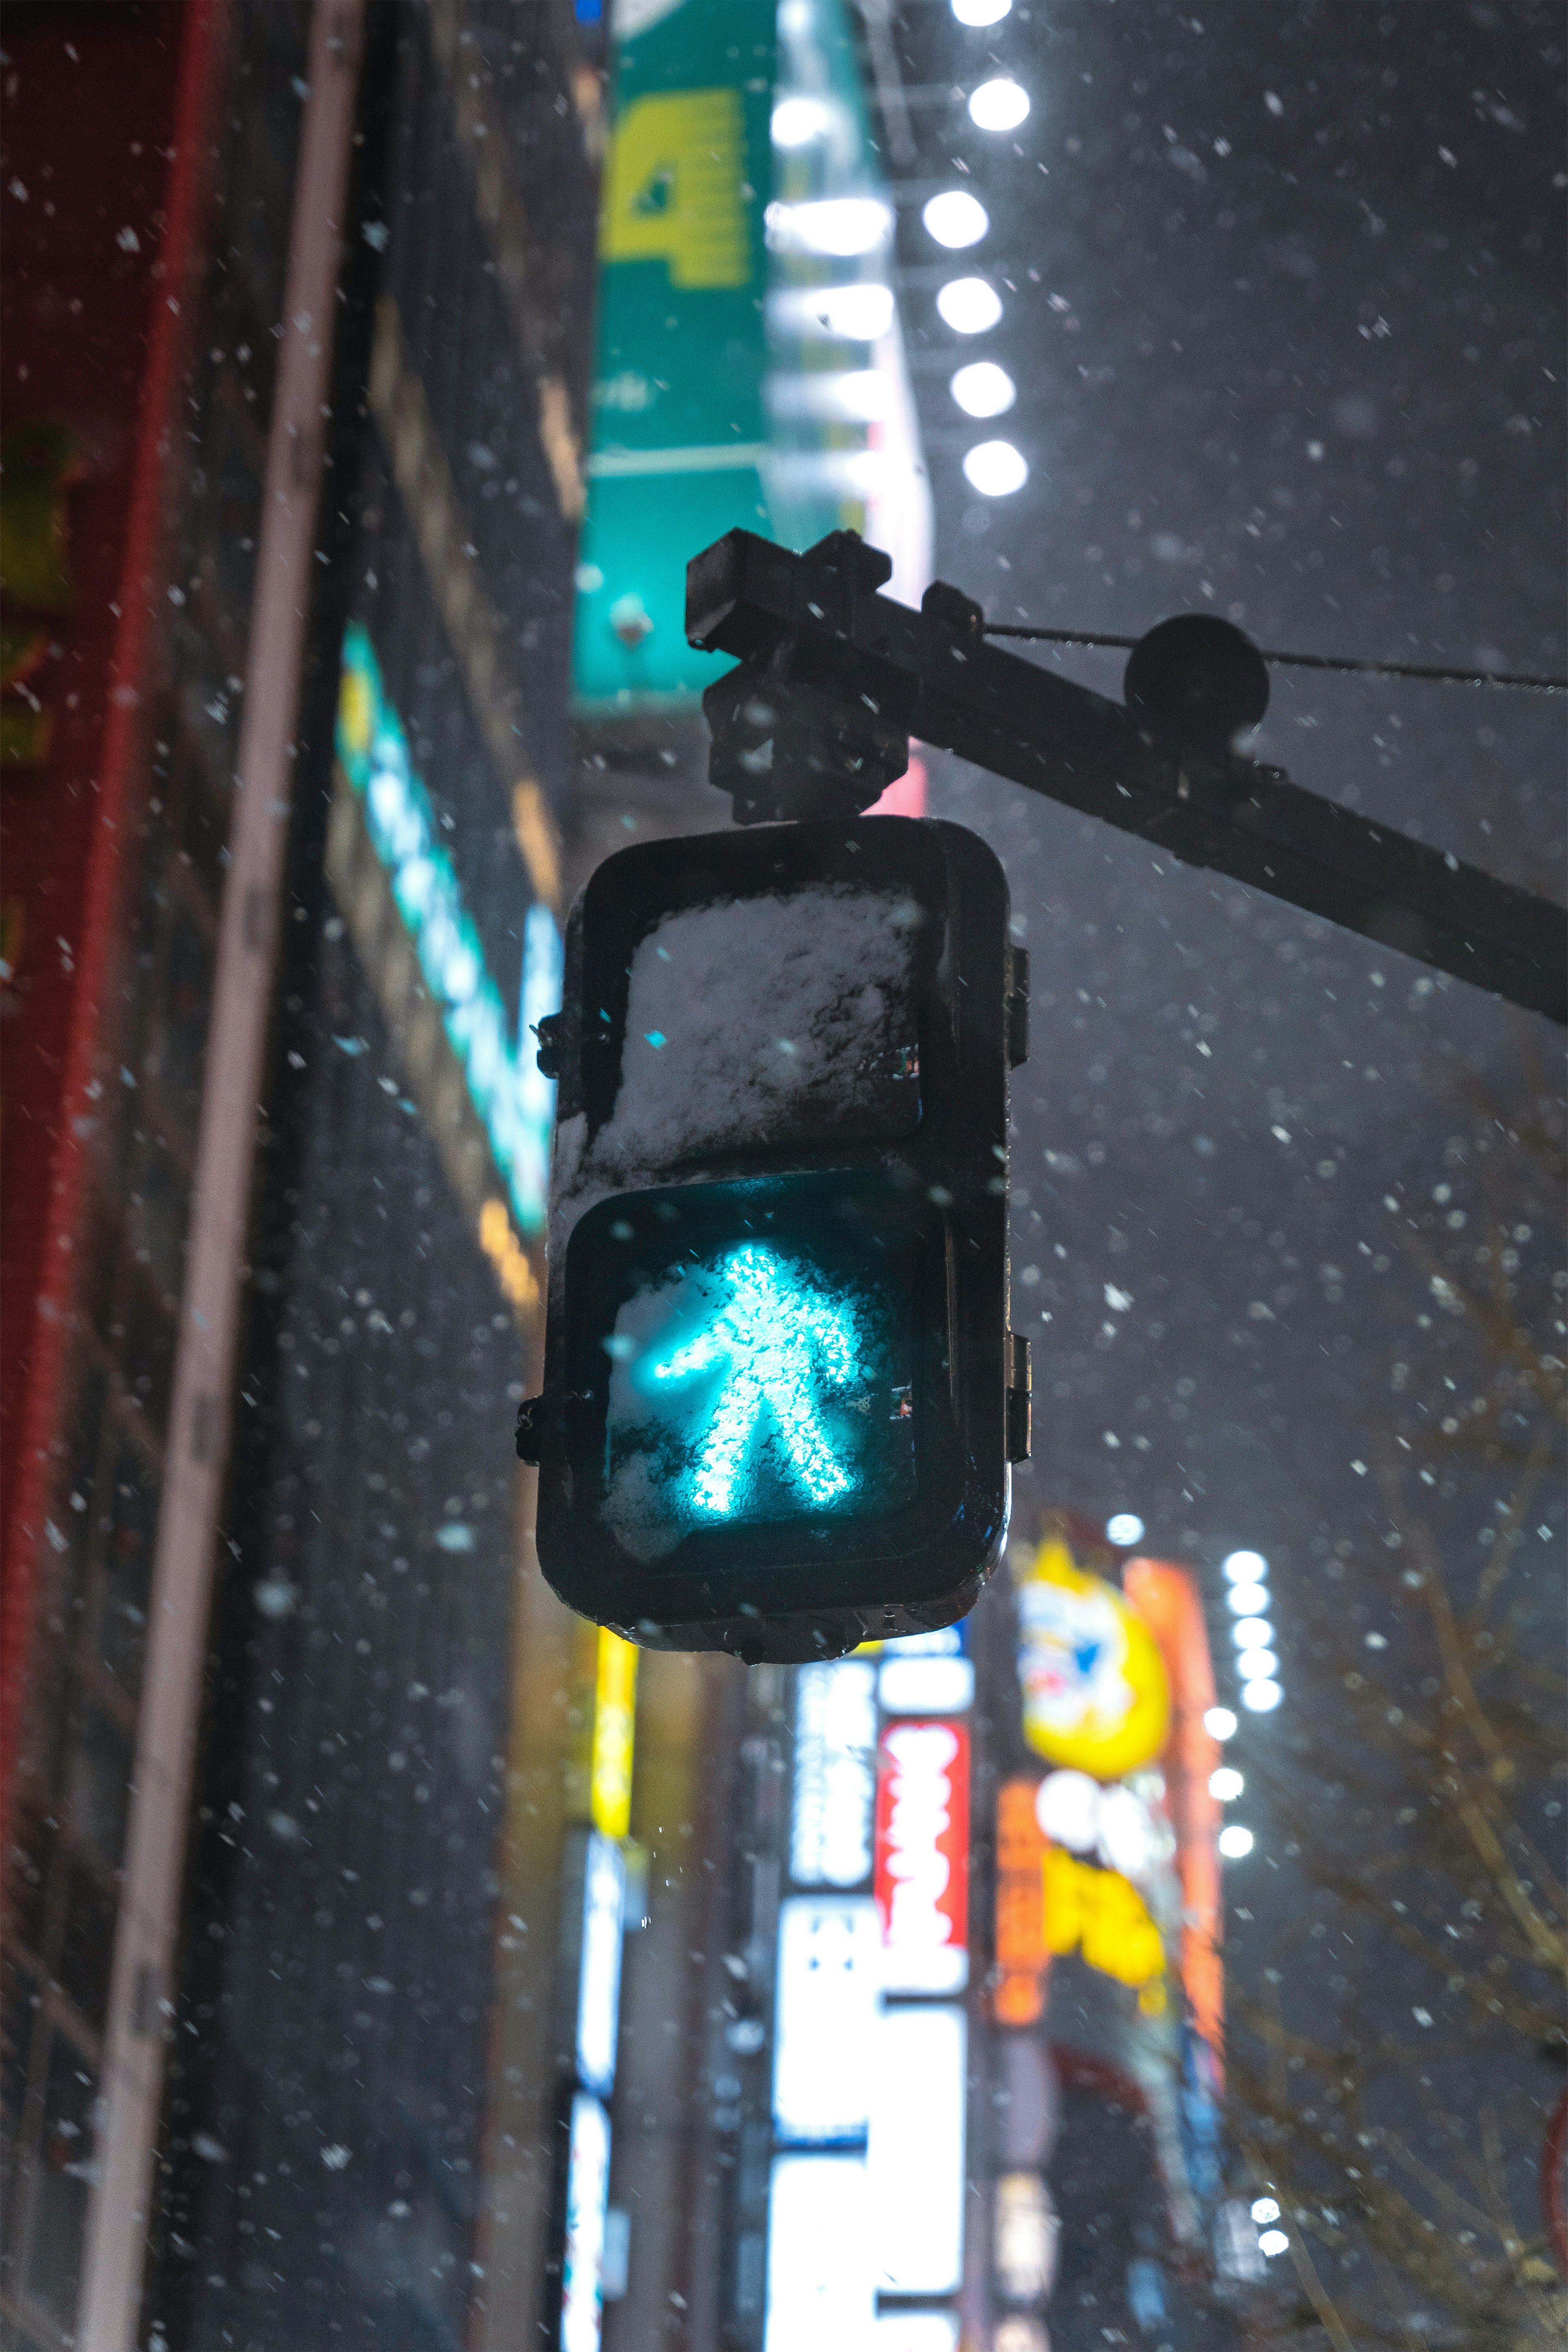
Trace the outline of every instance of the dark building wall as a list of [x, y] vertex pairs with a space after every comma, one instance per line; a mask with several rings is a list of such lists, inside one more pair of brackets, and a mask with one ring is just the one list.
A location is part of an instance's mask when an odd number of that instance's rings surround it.
[[597, 74], [552, 9], [405, 5], [369, 12], [356, 195], [300, 747], [277, 1024], [255, 1211], [249, 1329], [238, 1391], [164, 2137], [163, 2202], [153, 2308], [171, 2346], [458, 2345], [472, 2325], [495, 1981], [495, 1932], [521, 1554], [510, 1426], [533, 1335], [530, 1311], [504, 1297], [439, 1116], [458, 1065], [428, 1066], [428, 998], [398, 995], [406, 943], [372, 854], [359, 878], [384, 892], [377, 932], [346, 876], [332, 731], [342, 635], [350, 620], [366, 629], [515, 1035], [525, 913], [549, 884], [551, 816], [564, 771], [576, 454], [590, 306]]
[[[0, 2324], [26, 2352], [71, 2342], [94, 2174], [91, 2152], [136, 1734], [238, 714], [234, 688], [243, 665], [298, 123], [303, 10], [240, 6], [26, 9], [6, 22], [11, 138], [25, 126], [37, 244], [9, 263], [8, 358], [30, 369], [40, 400], [77, 426], [87, 479], [70, 497], [77, 611], [62, 621], [51, 763], [5, 782], [6, 887], [23, 899], [22, 989], [49, 942], [59, 970], [6, 1028], [7, 1373], [16, 1380], [10, 1470], [42, 1468], [34, 1508], [17, 1475], [6, 1567], [6, 1670], [20, 1681], [18, 1769], [10, 1787], [3, 1920], [5, 2200]], [[28, 1258], [44, 1192], [52, 1221], [43, 1269]], [[81, 1060], [65, 1063], [68, 1009], [49, 990], [68, 979]], [[37, 1278], [41, 1345], [22, 1344]]]

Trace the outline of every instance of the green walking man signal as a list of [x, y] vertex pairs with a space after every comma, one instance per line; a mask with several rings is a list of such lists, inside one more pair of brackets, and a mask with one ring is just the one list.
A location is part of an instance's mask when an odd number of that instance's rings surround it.
[[1026, 1448], [1027, 1355], [1006, 1332], [1007, 1074], [1023, 1039], [1026, 964], [1010, 940], [1005, 878], [989, 848], [957, 825], [853, 815], [633, 846], [596, 869], [570, 919], [563, 1013], [542, 1030], [542, 1059], [559, 1082], [543, 1393], [522, 1408], [518, 1447], [539, 1466], [538, 1547], [545, 1575], [567, 1602], [640, 1643], [781, 1660], [831, 1657], [868, 1638], [930, 1630], [963, 1614], [999, 1553], [1006, 1528], [1010, 1461]]

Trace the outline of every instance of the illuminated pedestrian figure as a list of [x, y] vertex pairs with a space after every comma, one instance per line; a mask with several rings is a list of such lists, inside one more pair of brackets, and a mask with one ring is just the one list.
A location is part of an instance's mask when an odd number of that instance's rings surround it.
[[765, 1412], [772, 1414], [789, 1468], [814, 1503], [826, 1506], [849, 1491], [851, 1484], [822, 1426], [812, 1398], [823, 1385], [842, 1389], [852, 1380], [854, 1326], [847, 1309], [829, 1304], [803, 1274], [768, 1248], [752, 1244], [731, 1252], [718, 1271], [730, 1287], [728, 1301], [705, 1330], [650, 1370], [652, 1380], [676, 1382], [723, 1364], [729, 1371], [710, 1424], [693, 1486], [700, 1509], [721, 1517], [731, 1512], [736, 1480]]

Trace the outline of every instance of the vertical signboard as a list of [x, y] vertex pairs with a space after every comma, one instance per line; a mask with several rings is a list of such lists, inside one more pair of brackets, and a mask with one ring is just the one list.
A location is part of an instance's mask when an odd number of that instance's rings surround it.
[[579, 711], [599, 717], [689, 704], [715, 678], [716, 666], [684, 639], [684, 568], [689, 557], [732, 528], [743, 527], [802, 548], [842, 524], [858, 529], [895, 554], [894, 593], [916, 603], [929, 579], [931, 509], [897, 311], [888, 276], [895, 219], [866, 110], [852, 12], [842, 0], [622, 0], [614, 19], [612, 120], [600, 222], [598, 331], [575, 625], [574, 690]]
[[819, 2143], [863, 2140], [868, 2127], [871, 2085], [868, 2069], [880, 1979], [880, 1934], [877, 1908], [869, 1897], [792, 1896], [781, 1906], [778, 1947], [773, 2104], [775, 2132], [783, 2141]]
[[599, 2352], [602, 2333], [603, 2269], [611, 2145], [610, 2120], [600, 2100], [583, 2092], [573, 2099], [570, 2114], [565, 2231], [560, 2352]]
[[970, 1734], [963, 1722], [898, 1720], [885, 1727], [879, 1746], [874, 1891], [884, 1936], [884, 1988], [894, 1992], [944, 1994], [960, 1992], [968, 1982], [968, 1903]]
[[1045, 1982], [1049, 1956], [1045, 1936], [1043, 1868], [1047, 1843], [1035, 1810], [1037, 1783], [1031, 1775], [1007, 1780], [998, 1791], [996, 1819], [995, 1952], [998, 1975], [993, 1999], [993, 2012], [998, 2024], [1021, 2027], [1036, 2023], [1043, 2012]]
[[764, 530], [764, 218], [771, 184], [770, 118], [775, 41], [773, 0], [632, 0], [616, 9], [612, 125], [600, 219], [598, 352], [593, 392], [588, 503], [579, 562], [574, 686], [580, 698], [601, 705], [697, 693], [710, 681], [712, 664], [686, 647], [683, 619], [685, 560], [737, 523]]
[[797, 1675], [789, 1874], [796, 1885], [848, 1888], [861, 1885], [870, 1874], [876, 1741], [876, 1668], [857, 1659], [804, 1666]]
[[873, 2325], [875, 2289], [868, 2252], [866, 2163], [860, 2157], [799, 2155], [781, 2155], [773, 2163], [770, 2183], [765, 2352], [828, 2352], [828, 2348], [865, 2344]]
[[867, 2155], [868, 2219], [875, 2273], [884, 2293], [933, 2296], [956, 2293], [962, 2281], [965, 2166], [966, 2018], [958, 2004], [911, 2004], [889, 2008], [878, 2021], [874, 2047], [872, 2112]]
[[606, 1839], [624, 1840], [629, 1835], [638, 1649], [604, 1626], [597, 1633], [594, 1712], [590, 1762], [590, 1813], [595, 1826]]

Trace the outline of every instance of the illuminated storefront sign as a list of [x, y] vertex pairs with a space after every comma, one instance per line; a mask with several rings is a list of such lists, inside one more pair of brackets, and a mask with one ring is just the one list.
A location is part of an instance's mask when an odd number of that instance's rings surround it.
[[[367, 832], [389, 878], [394, 901], [415, 945], [422, 975], [459, 1064], [520, 1229], [531, 1234], [542, 1229], [554, 1088], [538, 1071], [533, 1040], [527, 1025], [560, 1004], [560, 946], [552, 918], [542, 906], [530, 908], [525, 926], [522, 1004], [515, 1032], [507, 1014], [423, 783], [412, 768], [403, 722], [386, 697], [375, 652], [363, 627], [353, 623], [345, 632], [335, 738], [338, 761], [363, 806]], [[485, 1245], [493, 1257], [501, 1245], [494, 1233]]]
[[638, 1649], [606, 1628], [598, 1630], [590, 1780], [590, 1810], [595, 1827], [608, 1839], [625, 1839], [629, 1834]]
[[1043, 2011], [1045, 1978], [1049, 1958], [1044, 1928], [1043, 1867], [1046, 1842], [1036, 1813], [1036, 1781], [1021, 1777], [1005, 1782], [998, 1792], [996, 1823], [995, 1953], [998, 1977], [993, 1997], [993, 2013], [1000, 2025], [1023, 2026], [1037, 2022]]
[[968, 1656], [963, 1624], [922, 1634], [898, 1638], [882, 1644], [878, 1695], [883, 1711], [889, 1714], [938, 1716], [965, 1712], [973, 1701], [974, 1668]]
[[923, 2004], [889, 2008], [876, 2022], [870, 2129], [867, 2150], [868, 2230], [875, 2276], [884, 2292], [937, 2296], [956, 2292], [962, 2280], [965, 2175], [966, 2020], [960, 2006]]
[[871, 1875], [876, 1729], [876, 1668], [852, 1659], [803, 1667], [797, 1675], [789, 1874], [796, 1885], [847, 1888], [862, 1885]]
[[587, 1833], [584, 1876], [575, 2044], [577, 2075], [584, 2088], [606, 2097], [613, 2086], [616, 2055], [619, 1992], [626, 1900], [626, 1867], [618, 1845], [597, 1831]]
[[1170, 1685], [1159, 1646], [1146, 1623], [1118, 1589], [1104, 1579], [1079, 1570], [1064, 1540], [1049, 1535], [1017, 1584], [1024, 1737], [1047, 1760], [1108, 1780], [1118, 1779], [1158, 1755], [1165, 1742], [1170, 1718]]
[[[877, 2318], [870, 2339], [869, 2352], [961, 2352], [961, 2326], [957, 2315], [949, 2311], [882, 2312]], [[1001, 2336], [995, 2338], [995, 2352], [1006, 2352]]]
[[969, 1839], [969, 1732], [962, 1722], [898, 1721], [885, 1728], [879, 1747], [874, 1894], [882, 1923], [884, 1985], [889, 1991], [946, 1993], [962, 1990], [968, 1979], [967, 1882]]
[[603, 2266], [611, 2149], [610, 2121], [600, 2099], [581, 2092], [573, 2099], [570, 2120], [560, 2338], [561, 2352], [599, 2352], [602, 2336]]
[[867, 2168], [863, 2158], [846, 2156], [784, 2155], [774, 2158], [770, 2179], [765, 2352], [829, 2352], [829, 2347], [864, 2345], [873, 2326], [875, 2287], [868, 2243]]
[[870, 1897], [800, 1895], [788, 1898], [781, 1906], [778, 1936], [773, 2090], [774, 2128], [780, 2140], [821, 2144], [864, 2139], [870, 2112], [870, 2054], [881, 1977], [881, 1933], [877, 1906]]
[[1043, 1862], [1045, 1938], [1051, 1952], [1063, 1955], [1079, 1949], [1087, 1965], [1150, 1993], [1145, 2007], [1162, 2007], [1156, 1990], [1165, 1964], [1161, 1932], [1138, 1891], [1121, 1874], [1079, 1859], [1062, 1847], [1048, 1846]]
[[1060, 2232], [1059, 2219], [1047, 2184], [1037, 2172], [1020, 2170], [1004, 2174], [997, 2179], [994, 2214], [994, 2264], [997, 2284], [1007, 2300], [1024, 2305], [1042, 2301], [1050, 2294], [1057, 2273]]

